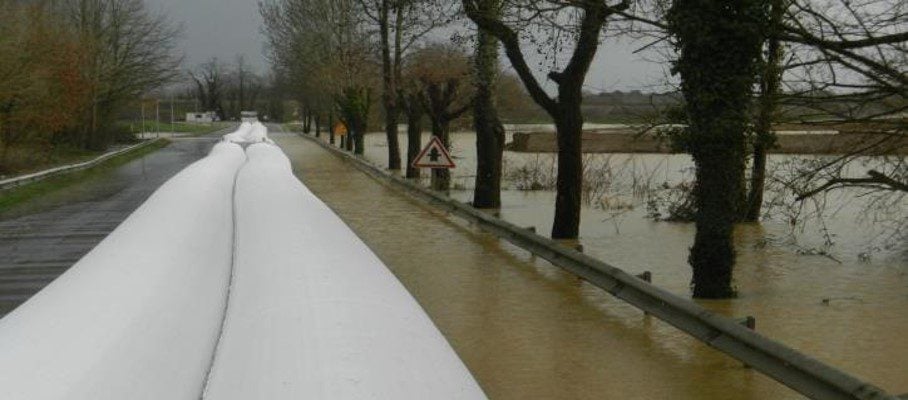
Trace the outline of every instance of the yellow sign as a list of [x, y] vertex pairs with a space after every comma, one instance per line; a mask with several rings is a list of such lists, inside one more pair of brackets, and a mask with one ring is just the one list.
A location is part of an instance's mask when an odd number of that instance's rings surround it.
[[333, 130], [335, 135], [343, 136], [347, 134], [348, 132], [347, 126], [342, 122], [337, 122], [334, 127]]

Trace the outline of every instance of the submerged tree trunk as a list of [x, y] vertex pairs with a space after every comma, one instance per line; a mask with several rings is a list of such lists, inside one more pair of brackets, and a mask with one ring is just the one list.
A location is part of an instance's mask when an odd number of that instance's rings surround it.
[[[407, 157], [406, 178], [420, 178], [420, 169], [412, 165], [419, 153], [422, 147], [421, 139], [422, 131], [422, 116], [420, 110], [408, 110], [407, 115]], [[410, 107], [419, 107], [413, 105]]]
[[[446, 168], [432, 168], [431, 185], [434, 190], [446, 191], [450, 189], [451, 177], [450, 170]], [[449, 129], [449, 120], [441, 118], [432, 118], [432, 135], [439, 138], [446, 149], [450, 150]]]
[[353, 152], [353, 143], [355, 140], [354, 133], [348, 125], [348, 130], [346, 134], [342, 136], [341, 141], [342, 139], [342, 144], [345, 150], [349, 152]]
[[696, 167], [696, 183], [694, 195], [697, 208], [695, 217], [696, 231], [695, 241], [688, 260], [693, 269], [693, 296], [699, 298], [727, 298], [736, 295], [731, 280], [735, 257], [733, 242], [733, 226], [740, 219], [741, 199], [746, 149], [746, 131], [749, 120], [748, 110], [762, 39], [762, 0], [741, 0], [734, 2], [705, 2], [701, 0], [674, 0], [668, 14], [669, 29], [675, 37], [679, 53], [675, 68], [680, 75], [686, 110], [689, 120], [689, 148]]
[[354, 122], [355, 127], [351, 135], [355, 138], [354, 141], [354, 154], [360, 155], [364, 155], [364, 150], [365, 140], [364, 140], [367, 127], [366, 119], [369, 116], [360, 116], [355, 123]]
[[306, 134], [310, 134], [311, 130], [311, 122], [312, 120], [311, 111], [309, 107], [305, 107], [304, 110], [303, 129], [303, 133]]
[[[499, 208], [501, 204], [501, 190], [502, 158], [505, 138], [504, 129], [498, 117], [494, 96], [498, 70], [498, 40], [486, 30], [479, 28], [474, 59], [476, 93], [473, 106], [474, 128], [476, 132], [477, 162], [477, 171], [472, 206], [479, 208]], [[480, 6], [481, 12], [498, 12], [499, 0], [485, 1]]]
[[335, 139], [334, 125], [335, 125], [334, 115], [333, 112], [328, 114], [328, 126], [327, 130], [329, 135], [329, 144], [335, 144], [336, 140]]
[[563, 107], [562, 112], [554, 121], [557, 129], [558, 157], [557, 163], [558, 167], [556, 183], [557, 193], [556, 192], [555, 220], [552, 231], [552, 238], [577, 238], [579, 234], [582, 186], [582, 147], [581, 143], [583, 120], [578, 99], [575, 100], [562, 99], [561, 107]]
[[766, 57], [762, 66], [762, 73], [760, 79], [760, 88], [759, 109], [755, 129], [755, 134], [753, 146], [753, 159], [749, 191], [744, 212], [743, 220], [749, 222], [755, 222], [759, 220], [762, 207], [765, 185], [767, 153], [770, 148], [775, 145], [776, 137], [772, 129], [772, 125], [777, 107], [777, 98], [779, 93], [782, 73], [781, 68], [782, 49], [778, 37], [778, 31], [784, 11], [783, 0], [771, 0], [770, 5], [769, 35], [767, 41]]
[[388, 165], [390, 170], [401, 170], [400, 149], [398, 135], [398, 124], [397, 91], [396, 87], [398, 83], [395, 79], [396, 74], [392, 65], [389, 32], [389, 16], [391, 5], [391, 0], [381, 0], [378, 20], [379, 24], [383, 85], [382, 101], [385, 113], [385, 131], [388, 147]]
[[757, 137], [753, 145], [752, 166], [749, 189], [743, 221], [748, 222], [758, 222], [762, 208], [765, 184], [767, 153], [767, 147], [765, 143], [761, 143], [760, 139]]
[[343, 93], [336, 101], [341, 118], [347, 128], [347, 133], [344, 139], [346, 149], [360, 155], [364, 153], [364, 138], [367, 128], [371, 97], [371, 93], [370, 89], [363, 87], [352, 86], [344, 89]]

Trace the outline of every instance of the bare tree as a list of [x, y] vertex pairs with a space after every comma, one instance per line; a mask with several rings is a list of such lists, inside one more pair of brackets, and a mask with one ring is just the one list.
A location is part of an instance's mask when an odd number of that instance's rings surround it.
[[82, 67], [92, 83], [91, 106], [85, 117], [83, 133], [84, 145], [89, 148], [102, 148], [112, 140], [112, 133], [102, 128], [114, 115], [119, 107], [149, 90], [159, 87], [177, 77], [179, 73], [177, 69], [181, 59], [175, 55], [176, 38], [179, 31], [168, 22], [165, 16], [148, 12], [142, 0], [65, 0], [58, 3], [61, 10], [75, 28], [84, 47]]
[[800, 198], [806, 198], [828, 190], [845, 186], [871, 187], [884, 193], [893, 191], [898, 192], [908, 184], [908, 176], [903, 157], [890, 157], [891, 162], [873, 169], [864, 177], [842, 175], [843, 165], [868, 154], [896, 154], [908, 144], [908, 132], [905, 114], [908, 110], [908, 78], [904, 72], [908, 67], [908, 32], [904, 31], [908, 20], [904, 2], [895, 0], [831, 1], [821, 4], [807, 1], [792, 0], [780, 29], [780, 38], [792, 47], [786, 84], [788, 89], [781, 98], [784, 103], [807, 111], [802, 118], [823, 119], [813, 123], [833, 125], [840, 130], [863, 136], [864, 140], [850, 152], [820, 165], [816, 171], [806, 170], [800, 178], [801, 182], [814, 181], [804, 186]]
[[189, 72], [191, 78], [195, 84], [197, 97], [205, 111], [214, 111], [221, 120], [226, 120], [227, 116], [224, 106], [224, 95], [227, 85], [225, 67], [220, 63], [216, 57], [213, 58], [197, 67], [195, 71]]
[[[619, 12], [628, 8], [630, 2], [624, 1], [611, 6], [602, 1], [564, 2], [560, 1], [532, 1], [507, 4], [517, 22], [509, 24], [505, 18], [489, 11], [493, 9], [481, 4], [486, 0], [463, 0], [462, 4], [468, 17], [480, 27], [501, 41], [508, 58], [532, 97], [553, 119], [557, 129], [558, 153], [558, 171], [555, 216], [552, 232], [553, 238], [576, 238], [579, 234], [582, 184], [582, 154], [581, 141], [583, 121], [581, 110], [583, 82], [599, 46], [602, 29], [609, 18]], [[520, 43], [520, 33], [514, 24], [528, 21], [548, 21], [549, 28], [554, 30], [551, 36], [556, 37], [555, 33], [566, 30], [573, 39], [573, 51], [566, 66], [560, 71], [552, 71], [546, 76], [557, 85], [557, 96], [553, 98], [546, 93], [528, 65]]]
[[384, 125], [388, 146], [388, 165], [391, 170], [401, 169], [399, 141], [397, 135], [401, 81], [401, 66], [404, 58], [413, 45], [434, 28], [447, 22], [453, 12], [450, 5], [432, 0], [358, 0], [362, 12], [366, 20], [372, 23], [378, 31], [379, 42], [377, 47], [382, 71], [382, 104], [384, 111]]
[[[370, 56], [373, 50], [367, 38], [362, 19], [357, 10], [357, 0], [269, 0], [258, 3], [265, 22], [264, 32], [268, 40], [268, 54], [273, 64], [278, 65], [285, 71], [296, 93], [294, 97], [315, 114], [327, 114], [330, 122], [341, 111], [347, 113], [353, 110], [366, 113], [371, 108], [362, 103], [363, 99], [370, 98], [375, 81], [375, 65]], [[357, 127], [364, 128], [369, 115], [361, 115], [356, 118], [365, 122], [354, 127], [350, 126], [352, 139], [359, 138], [359, 145], [350, 148], [362, 152], [363, 132], [356, 132]]]
[[[432, 135], [438, 137], [446, 147], [450, 149], [450, 123], [470, 110], [472, 96], [468, 80], [470, 76], [469, 59], [464, 53], [452, 45], [432, 44], [419, 50], [412, 56], [409, 75], [418, 82], [418, 97], [421, 109], [425, 111], [431, 123]], [[432, 185], [435, 190], [447, 190], [450, 185], [450, 171], [446, 169], [433, 169]]]

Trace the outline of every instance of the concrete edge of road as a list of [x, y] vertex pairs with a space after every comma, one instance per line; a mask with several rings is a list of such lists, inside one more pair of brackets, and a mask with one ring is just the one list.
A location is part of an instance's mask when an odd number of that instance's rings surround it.
[[392, 174], [362, 158], [355, 156], [310, 135], [299, 134], [351, 163], [360, 170], [380, 181], [387, 182], [416, 198], [482, 227], [483, 229], [532, 253], [608, 292], [614, 296], [664, 321], [704, 343], [721, 351], [800, 393], [813, 399], [833, 399], [896, 400], [896, 397], [873, 385], [761, 335], [731, 319], [711, 312], [691, 300], [683, 298], [651, 284], [618, 268], [496, 217]]
[[44, 170], [3, 180], [0, 180], [0, 192], [43, 180], [47, 178], [90, 168], [98, 165], [108, 160], [146, 147], [166, 139], [161, 138], [145, 140], [137, 144], [121, 149], [105, 153], [93, 159], [79, 163], [65, 165]]

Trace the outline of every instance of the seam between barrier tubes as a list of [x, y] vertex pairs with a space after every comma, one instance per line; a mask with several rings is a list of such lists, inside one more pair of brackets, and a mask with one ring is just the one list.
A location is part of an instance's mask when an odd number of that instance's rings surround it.
[[[238, 176], [248, 163], [248, 156], [237, 170], [234, 176], [231, 194], [231, 217], [232, 223], [230, 268], [227, 288], [224, 300], [222, 315], [216, 341], [204, 380], [201, 392], [198, 397], [201, 400], [205, 398], [207, 392], [219, 349], [220, 348], [228, 313], [229, 306], [234, 280], [236, 257], [237, 229], [237, 217], [236, 196]], [[243, 151], [245, 157], [245, 148]]]

